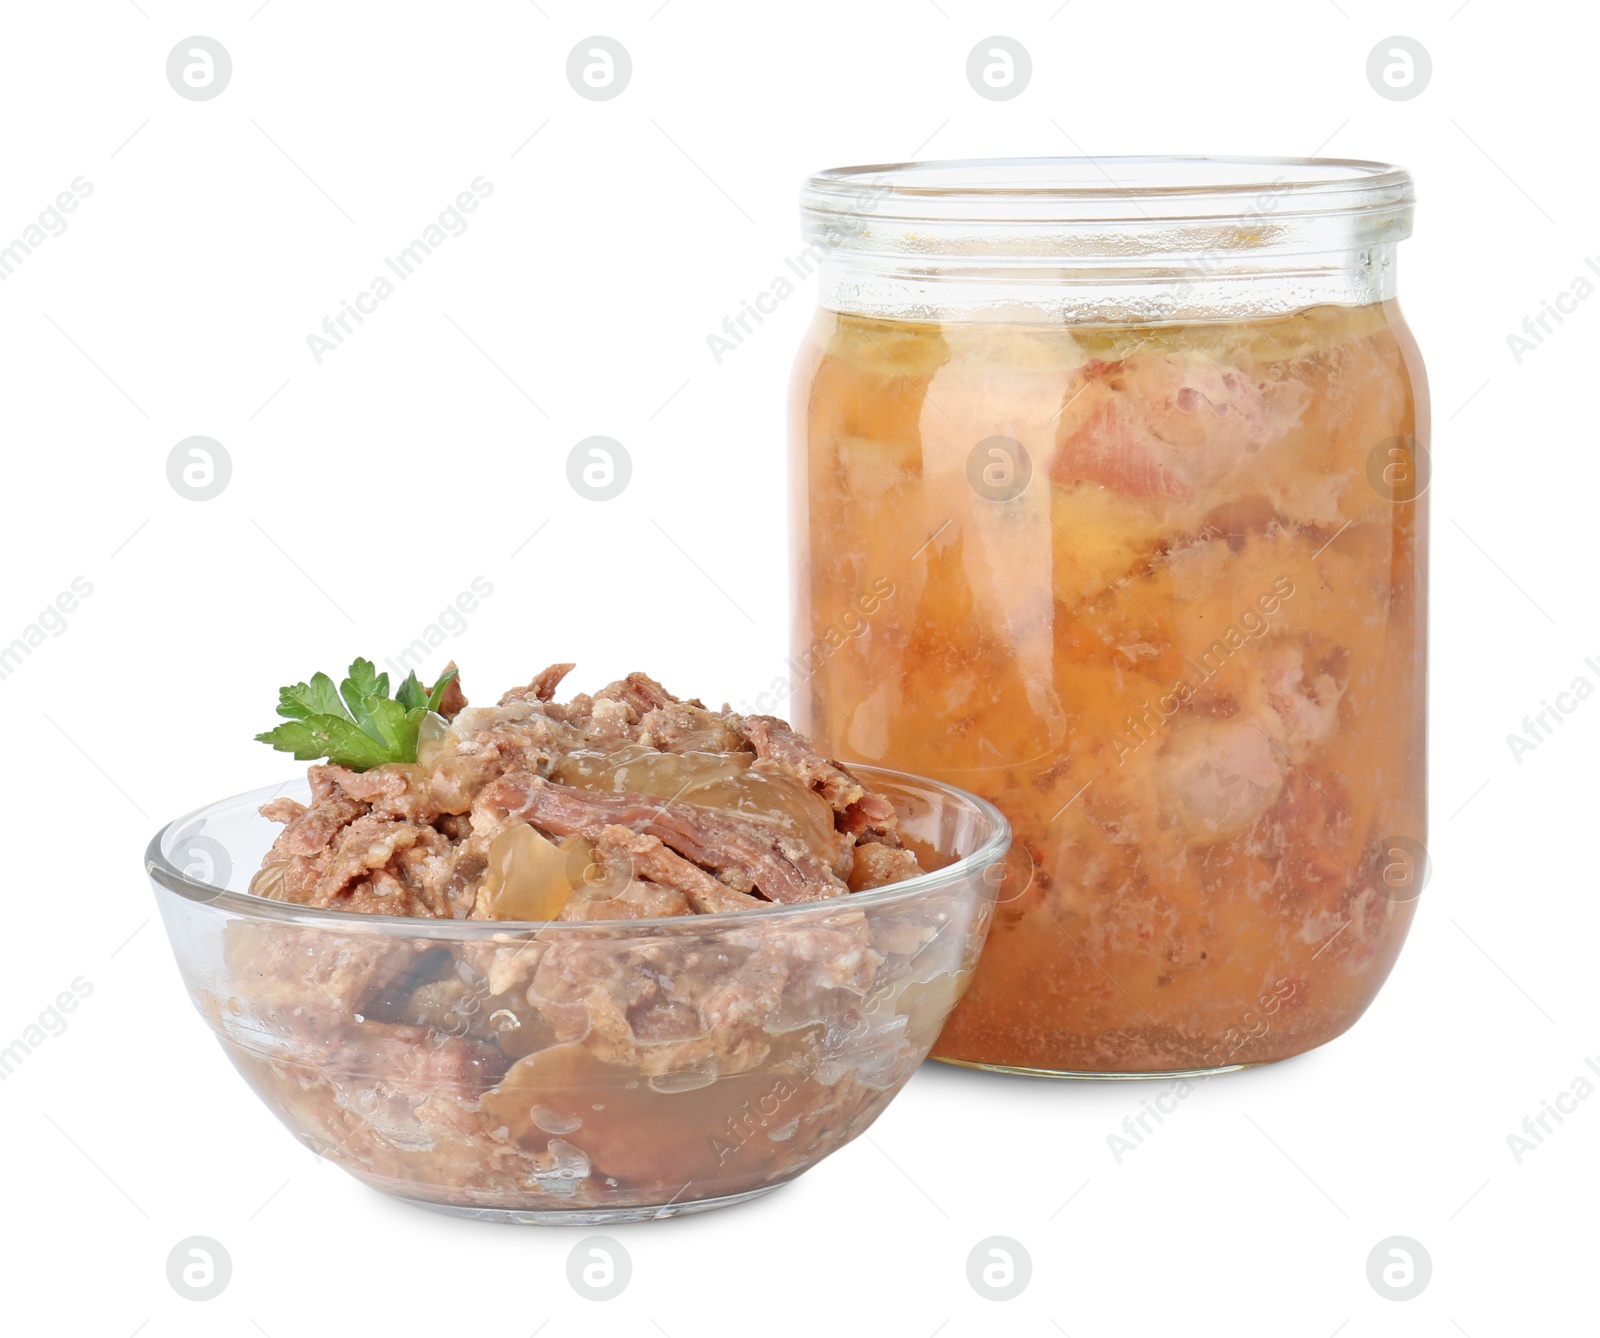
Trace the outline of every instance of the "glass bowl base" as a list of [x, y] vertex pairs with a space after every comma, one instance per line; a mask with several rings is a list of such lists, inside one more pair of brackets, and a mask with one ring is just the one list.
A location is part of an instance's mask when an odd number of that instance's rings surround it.
[[1058, 1070], [1015, 1065], [994, 1064], [929, 1055], [931, 1060], [953, 1066], [998, 1073], [1060, 1079], [1098, 1081], [1125, 1081], [1194, 1079], [1234, 1072], [1261, 1066], [1249, 1063], [1226, 1065], [1208, 1068], [1155, 1071], [1109, 1072]]
[[660, 1206], [594, 1207], [547, 1210], [524, 1210], [443, 1204], [401, 1195], [389, 1195], [409, 1205], [438, 1213], [489, 1222], [541, 1226], [588, 1226], [644, 1222], [700, 1213], [744, 1203], [760, 1197], [782, 1187], [783, 1181], [741, 1193], [702, 1199], [668, 1203]]

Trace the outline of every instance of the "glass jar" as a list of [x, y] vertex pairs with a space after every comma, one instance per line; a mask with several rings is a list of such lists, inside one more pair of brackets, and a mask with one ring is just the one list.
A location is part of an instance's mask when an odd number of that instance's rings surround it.
[[820, 273], [821, 305], [795, 369], [791, 433], [795, 596], [793, 715], [837, 756], [950, 780], [995, 801], [1015, 825], [1014, 853], [976, 980], [936, 1044], [935, 1057], [987, 1068], [1083, 1076], [1167, 1075], [1221, 1070], [1293, 1056], [1343, 1033], [1364, 1012], [1394, 964], [1425, 877], [1426, 388], [1420, 358], [1395, 301], [1395, 245], [1410, 233], [1414, 192], [1407, 172], [1377, 163], [1316, 160], [1123, 158], [945, 162], [827, 171], [803, 190], [806, 258]]

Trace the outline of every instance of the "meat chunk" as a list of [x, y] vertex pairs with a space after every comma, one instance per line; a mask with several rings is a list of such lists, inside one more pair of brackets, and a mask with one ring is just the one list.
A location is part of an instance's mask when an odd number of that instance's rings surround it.
[[634, 876], [680, 893], [695, 913], [712, 913], [754, 908], [764, 904], [760, 899], [729, 887], [671, 850], [656, 836], [638, 833], [619, 825], [608, 825], [599, 831], [599, 846], [602, 852], [615, 851], [628, 858]]
[[546, 774], [554, 760], [583, 741], [579, 731], [541, 709], [537, 703], [516, 701], [489, 708], [469, 708], [459, 716], [435, 753], [430, 756], [426, 789], [431, 803], [442, 813], [461, 814], [470, 811], [480, 790], [499, 776], [516, 770]]
[[551, 665], [536, 675], [526, 687], [509, 690], [500, 700], [500, 705], [504, 706], [513, 702], [533, 700], [546, 703], [553, 700], [555, 692], [564, 678], [576, 667], [574, 663], [565, 662]]
[[836, 811], [842, 812], [862, 797], [865, 789], [845, 768], [820, 756], [808, 741], [798, 734], [785, 722], [775, 717], [757, 715], [745, 718], [741, 732], [759, 757], [772, 760], [827, 799]]
[[[441, 853], [449, 843], [443, 834], [430, 827], [390, 820], [371, 813], [356, 820], [340, 833], [330, 858], [320, 872], [306, 904], [330, 908], [355, 896], [365, 885], [378, 884], [367, 888], [370, 896], [396, 904], [382, 913], [449, 917], [448, 904], [425, 884], [418, 868], [420, 862], [412, 853], [420, 843], [424, 853]], [[403, 871], [414, 875], [409, 879], [397, 876]], [[380, 875], [387, 873], [388, 879], [380, 881]]]
[[229, 923], [224, 943], [225, 958], [237, 997], [247, 1013], [297, 1007], [308, 1002], [325, 1007], [330, 1015], [358, 1014], [378, 995], [414, 978], [431, 945], [397, 937], [352, 933], [241, 919]]
[[665, 752], [680, 753], [692, 752], [735, 753], [744, 747], [743, 737], [723, 716], [691, 703], [672, 702], [646, 712], [639, 723], [638, 742]]
[[[453, 720], [468, 704], [458, 673], [446, 687], [441, 696], [438, 713], [447, 720]], [[452, 659], [446, 666], [445, 674], [458, 668]]]
[[778, 826], [753, 817], [676, 801], [659, 801], [643, 794], [587, 792], [524, 775], [503, 778], [492, 789], [492, 802], [506, 805], [508, 812], [554, 834], [597, 836], [604, 827], [615, 824], [658, 839], [693, 863], [722, 871], [725, 882], [743, 891], [760, 890], [768, 900], [784, 902], [816, 900], [838, 894], [846, 888], [826, 861]]
[[621, 702], [632, 708], [638, 718], [642, 718], [651, 711], [665, 706], [678, 700], [661, 685], [643, 673], [635, 672], [609, 685], [596, 695], [596, 700], [612, 700]]
[[[453, 682], [440, 706], [453, 716], [448, 726], [425, 731], [416, 763], [391, 763], [360, 772], [332, 764], [310, 767], [311, 803], [274, 799], [261, 811], [284, 826], [251, 887], [258, 894], [323, 908], [397, 915], [514, 919], [527, 898], [495, 896], [494, 887], [530, 882], [521, 849], [543, 850], [542, 837], [591, 842], [610, 879], [602, 888], [558, 871], [546, 910], [523, 918], [591, 919], [713, 913], [835, 897], [920, 873], [914, 854], [900, 851], [894, 807], [778, 718], [711, 711], [696, 699], [680, 700], [648, 675], [633, 672], [591, 696], [579, 694], [563, 705], [552, 700], [572, 665], [558, 662], [489, 707], [469, 708]], [[491, 847], [510, 825], [534, 827], [542, 840], [501, 847], [492, 872]]]
[[289, 800], [273, 800], [263, 807], [263, 814], [273, 820], [288, 823], [267, 855], [267, 861], [317, 856], [326, 850], [341, 830], [367, 811], [367, 805], [337, 790], [325, 775], [334, 768], [314, 767], [312, 771], [312, 804], [305, 806]]
[[740, 731], [760, 758], [771, 761], [826, 799], [842, 819], [839, 824], [842, 831], [897, 846], [897, 819], [892, 805], [882, 796], [868, 792], [858, 779], [840, 764], [821, 757], [809, 741], [777, 717], [757, 715], [744, 719]]
[[1296, 762], [1304, 762], [1317, 747], [1327, 742], [1336, 730], [1343, 687], [1333, 675], [1318, 665], [1308, 672], [1304, 651], [1292, 644], [1275, 645], [1263, 655], [1259, 687], [1262, 725]]
[[909, 850], [873, 842], [855, 846], [854, 863], [848, 880], [851, 890], [857, 892], [873, 889], [905, 880], [921, 872], [916, 856]]
[[1058, 446], [1050, 467], [1051, 479], [1064, 485], [1083, 481], [1135, 499], [1189, 499], [1279, 439], [1297, 421], [1303, 402], [1300, 386], [1267, 387], [1236, 366], [1198, 354], [1138, 354], [1114, 361], [1092, 361], [1083, 368], [1080, 384], [1070, 392], [1060, 419]]
[[260, 813], [270, 820], [287, 826], [294, 823], [309, 811], [306, 805], [287, 797], [279, 797], [261, 806]]
[[677, 890], [642, 880], [635, 880], [613, 895], [607, 896], [576, 895], [568, 901], [559, 918], [565, 921], [583, 921], [662, 918], [689, 915], [692, 909], [687, 899]]
[[1196, 842], [1209, 844], [1249, 830], [1277, 799], [1288, 770], [1287, 761], [1270, 737], [1250, 719], [1236, 717], [1222, 720], [1195, 720], [1176, 733], [1163, 750], [1162, 792], [1166, 807]]

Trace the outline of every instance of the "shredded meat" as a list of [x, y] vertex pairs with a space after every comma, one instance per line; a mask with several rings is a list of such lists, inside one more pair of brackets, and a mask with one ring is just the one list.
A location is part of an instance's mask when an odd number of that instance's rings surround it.
[[[778, 718], [710, 711], [698, 700], [680, 700], [642, 672], [561, 704], [552, 699], [573, 665], [558, 662], [504, 695], [495, 707], [470, 708], [456, 677], [440, 702], [450, 723], [412, 764], [388, 764], [360, 773], [333, 764], [310, 767], [311, 803], [274, 799], [261, 812], [284, 826], [252, 888], [263, 895], [317, 907], [381, 914], [445, 918], [507, 918], [482, 894], [495, 866], [495, 839], [512, 826], [526, 823], [548, 839], [583, 838], [608, 874], [603, 887], [571, 885], [555, 889], [562, 919], [641, 918], [750, 909], [767, 904], [818, 901], [920, 874], [916, 856], [900, 846], [894, 807]], [[658, 776], [654, 792], [633, 789], [624, 778]], [[661, 775], [688, 777], [682, 787], [660, 781]], [[501, 868], [492, 875], [503, 882], [516, 874]]]
[[601, 850], [613, 849], [626, 855], [636, 876], [680, 893], [694, 913], [711, 913], [752, 908], [763, 904], [759, 898], [729, 887], [671, 850], [657, 836], [635, 832], [624, 826], [608, 825], [599, 831]]
[[820, 757], [808, 739], [794, 731], [786, 722], [771, 716], [752, 716], [745, 719], [739, 731], [761, 759], [770, 760], [810, 788], [822, 795], [843, 818], [842, 830], [893, 846], [899, 845], [896, 833], [897, 820], [892, 806], [884, 797], [870, 793], [841, 764]]
[[641, 719], [648, 712], [678, 700], [665, 690], [661, 685], [643, 673], [635, 672], [609, 685], [597, 695], [597, 700], [613, 700], [622, 702], [632, 708]]
[[743, 737], [724, 717], [695, 704], [674, 701], [650, 711], [641, 719], [638, 736], [639, 742], [666, 752], [736, 752], [744, 747]]
[[531, 700], [548, 703], [553, 700], [554, 694], [563, 679], [576, 667], [573, 662], [552, 664], [543, 670], [524, 688], [513, 689], [502, 696], [499, 704], [503, 706], [515, 701]]
[[287, 825], [294, 823], [308, 811], [306, 806], [291, 798], [283, 797], [268, 802], [261, 807], [260, 812], [270, 820]]
[[612, 823], [656, 838], [696, 864], [722, 871], [731, 886], [760, 890], [769, 901], [787, 902], [823, 899], [846, 889], [825, 861], [813, 851], [756, 818], [638, 794], [590, 792], [552, 783], [533, 776], [520, 775], [502, 778], [483, 796], [488, 803], [504, 804], [509, 812], [556, 836], [593, 835]]
[[856, 847], [856, 858], [850, 877], [850, 889], [855, 892], [864, 891], [902, 881], [921, 872], [915, 856], [910, 850], [872, 843]]
[[[927, 1054], [947, 1000], [964, 983], [978, 939], [955, 900], [851, 896], [922, 872], [916, 855], [900, 843], [892, 805], [781, 722], [679, 700], [641, 673], [559, 704], [552, 698], [570, 666], [556, 664], [486, 708], [447, 693], [449, 728], [429, 722], [417, 761], [358, 772], [327, 764], [310, 768], [310, 802], [275, 798], [261, 811], [284, 826], [251, 886], [256, 894], [345, 912], [504, 921], [408, 935], [348, 917], [296, 916], [297, 923], [240, 916], [225, 925], [226, 982], [201, 993], [237, 1064], [304, 1141], [371, 1183], [410, 1198], [472, 1209], [564, 1211], [660, 1205], [689, 1181], [697, 1195], [741, 1193], [781, 1182], [861, 1131]], [[802, 915], [747, 914], [784, 901], [804, 906]], [[732, 912], [731, 923], [699, 927], [693, 917]]]
[[[452, 720], [468, 704], [458, 676], [449, 683], [441, 696], [439, 712], [446, 720]], [[453, 659], [446, 667], [446, 673], [457, 668]]]

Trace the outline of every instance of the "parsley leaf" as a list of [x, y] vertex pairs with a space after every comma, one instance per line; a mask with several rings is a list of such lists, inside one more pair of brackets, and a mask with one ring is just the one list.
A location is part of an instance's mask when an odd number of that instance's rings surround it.
[[412, 671], [390, 699], [388, 674], [379, 674], [370, 660], [356, 659], [337, 689], [329, 675], [318, 672], [309, 681], [281, 688], [277, 713], [287, 721], [255, 738], [302, 761], [322, 758], [360, 772], [386, 763], [415, 762], [421, 723], [429, 713], [437, 710], [457, 671], [449, 669], [426, 694]]
[[281, 751], [290, 752], [298, 760], [306, 761], [323, 758], [356, 771], [364, 771], [387, 762], [400, 760], [366, 735], [349, 720], [329, 714], [285, 723], [255, 737]]
[[336, 688], [329, 676], [323, 673], [316, 673], [309, 684], [302, 683], [280, 689], [279, 714], [291, 718], [305, 719], [318, 714], [344, 715]]
[[[452, 666], [435, 683], [428, 694], [427, 705], [429, 710], [438, 712], [447, 688], [459, 677], [459, 671]], [[411, 677], [414, 681], [414, 672]]]
[[[421, 688], [414, 671], [411, 671], [395, 693], [395, 699], [408, 710], [429, 706], [429, 698]], [[447, 678], [454, 677], [453, 671]], [[442, 683], [448, 680], [442, 679]]]

